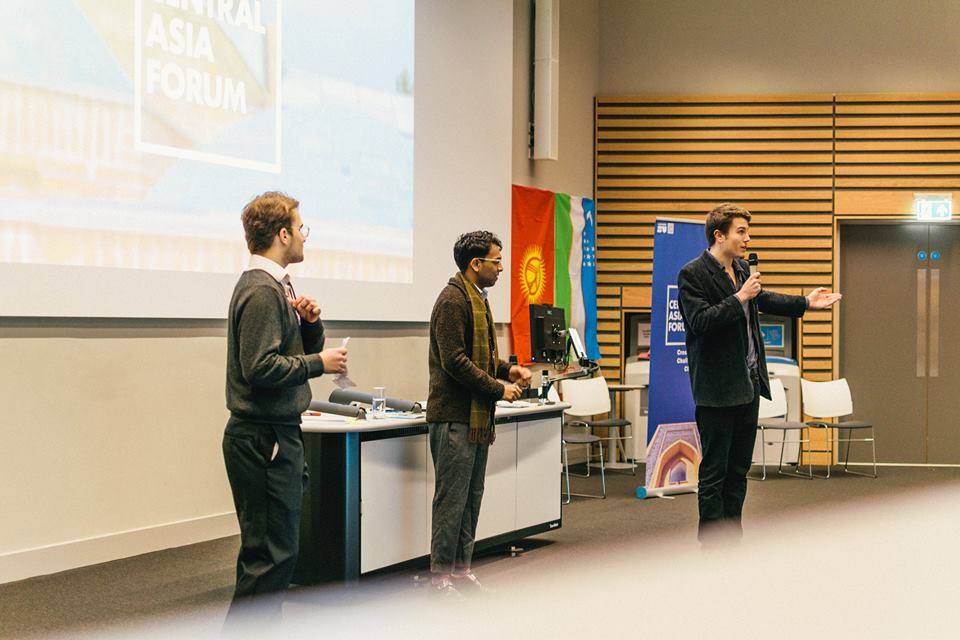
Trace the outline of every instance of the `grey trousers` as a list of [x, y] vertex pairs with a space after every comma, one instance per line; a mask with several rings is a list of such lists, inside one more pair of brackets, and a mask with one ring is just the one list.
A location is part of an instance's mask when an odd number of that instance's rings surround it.
[[430, 445], [435, 471], [435, 494], [432, 506], [431, 573], [463, 572], [470, 568], [478, 519], [482, 500], [489, 445], [470, 443], [469, 438], [469, 425], [462, 423], [430, 423], [429, 428]]

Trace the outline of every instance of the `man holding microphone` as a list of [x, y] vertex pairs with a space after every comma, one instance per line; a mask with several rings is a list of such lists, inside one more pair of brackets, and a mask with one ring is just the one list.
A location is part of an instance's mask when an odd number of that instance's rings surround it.
[[696, 419], [702, 447], [702, 457], [699, 470], [699, 539], [706, 544], [726, 538], [738, 539], [742, 533], [741, 517], [756, 434], [760, 395], [771, 398], [764, 349], [761, 338], [758, 312], [798, 318], [808, 309], [825, 309], [840, 300], [842, 295], [817, 288], [805, 297], [779, 294], [763, 290], [759, 269], [743, 260], [750, 240], [749, 232], [750, 212], [738, 206], [724, 202], [707, 214], [705, 228], [709, 249], [681, 269], [677, 279], [681, 313], [686, 326], [686, 340]]

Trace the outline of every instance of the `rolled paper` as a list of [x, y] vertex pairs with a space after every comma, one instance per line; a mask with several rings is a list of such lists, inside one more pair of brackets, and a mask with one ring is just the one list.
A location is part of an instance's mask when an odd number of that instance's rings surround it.
[[[337, 389], [332, 391], [329, 397], [329, 401], [333, 403], [345, 404], [349, 404], [353, 402], [358, 402], [369, 405], [373, 404], [373, 398], [372, 394], [354, 389]], [[419, 413], [423, 411], [422, 406], [417, 402], [402, 399], [386, 397], [386, 406], [389, 408], [407, 412]]]
[[326, 402], [321, 400], [312, 400], [309, 405], [309, 410], [336, 415], [365, 419], [365, 410], [361, 407], [348, 404], [343, 404], [330, 402]]

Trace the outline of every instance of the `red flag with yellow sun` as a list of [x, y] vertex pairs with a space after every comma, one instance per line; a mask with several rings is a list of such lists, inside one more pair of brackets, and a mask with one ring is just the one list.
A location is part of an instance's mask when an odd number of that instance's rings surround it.
[[512, 190], [511, 294], [511, 327], [514, 351], [521, 363], [530, 363], [531, 357], [529, 304], [552, 304], [554, 295], [554, 236], [555, 194], [549, 191], [513, 185]]

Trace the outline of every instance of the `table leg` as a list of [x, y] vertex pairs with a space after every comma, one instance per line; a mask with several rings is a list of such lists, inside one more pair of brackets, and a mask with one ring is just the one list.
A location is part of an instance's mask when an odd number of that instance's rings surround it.
[[[606, 468], [618, 470], [633, 470], [637, 467], [634, 463], [627, 461], [626, 453], [624, 449], [623, 442], [620, 438], [621, 432], [621, 427], [613, 427], [609, 431], [614, 438], [608, 448], [609, 452]], [[625, 419], [625, 402], [623, 396], [621, 396], [621, 405], [619, 415], [619, 419]], [[622, 454], [623, 462], [617, 461], [617, 453], [618, 449]], [[613, 415], [615, 404], [611, 403], [611, 415]]]
[[309, 477], [301, 514], [300, 551], [293, 583], [304, 585], [333, 581], [356, 581], [360, 574], [360, 443], [359, 432], [346, 433], [303, 433], [306, 460], [309, 468]]

